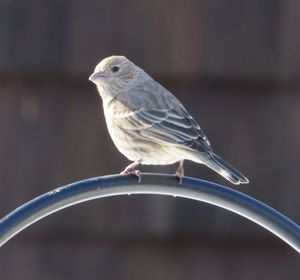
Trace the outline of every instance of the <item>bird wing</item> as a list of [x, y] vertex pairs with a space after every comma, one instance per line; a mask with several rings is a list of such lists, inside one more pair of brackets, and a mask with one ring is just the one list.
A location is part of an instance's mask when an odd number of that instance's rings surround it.
[[145, 129], [141, 130], [139, 133], [143, 136], [148, 138], [154, 141], [159, 142], [169, 143], [178, 145], [183, 145], [189, 148], [197, 150], [204, 150], [211, 149], [210, 144], [207, 138], [202, 130], [192, 117], [185, 111], [177, 112], [179, 111], [173, 108], [166, 111], [166, 110], [153, 109], [151, 110], [147, 109], [143, 109], [136, 113], [135, 118], [138, 119], [146, 125]]
[[[155, 142], [167, 144], [182, 145], [197, 151], [212, 151], [210, 144], [204, 132], [193, 118], [184, 107], [174, 96], [157, 83], [155, 89], [160, 91], [156, 94], [153, 94], [153, 90], [150, 86], [150, 93], [149, 90], [149, 83], [146, 92], [145, 87], [136, 94], [140, 99], [139, 101], [139, 109], [131, 110], [131, 112], [118, 117], [118, 128], [132, 135], [137, 134], [144, 138]], [[149, 99], [142, 96], [148, 94]], [[147, 100], [147, 103], [140, 100]]]

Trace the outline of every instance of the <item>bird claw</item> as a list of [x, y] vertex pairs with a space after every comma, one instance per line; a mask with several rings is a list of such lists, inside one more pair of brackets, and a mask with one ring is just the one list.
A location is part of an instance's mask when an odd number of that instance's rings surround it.
[[141, 181], [141, 174], [140, 170], [136, 169], [140, 164], [140, 162], [138, 161], [136, 162], [134, 162], [125, 168], [126, 169], [119, 174], [126, 175], [134, 175], [137, 179], [139, 184]]
[[133, 175], [137, 177], [138, 184], [139, 183], [141, 182], [141, 176], [142, 178], [140, 170], [135, 170]]
[[142, 178], [140, 170], [125, 170], [119, 174], [124, 175], [132, 175], [136, 177], [139, 184], [141, 181], [141, 176]]
[[182, 185], [182, 179], [184, 175], [183, 160], [181, 161], [180, 162], [175, 174], [177, 179], [180, 185], [181, 183]]
[[177, 179], [179, 184], [182, 184], [182, 180], [183, 176], [182, 176], [176, 172], [175, 177], [176, 175], [176, 179]]

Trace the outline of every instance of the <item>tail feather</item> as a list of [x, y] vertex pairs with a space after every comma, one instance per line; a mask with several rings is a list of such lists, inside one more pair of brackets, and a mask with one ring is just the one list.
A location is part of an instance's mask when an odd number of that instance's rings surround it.
[[217, 155], [213, 153], [210, 153], [209, 156], [204, 159], [203, 156], [201, 159], [203, 163], [228, 180], [232, 183], [237, 185], [240, 184], [245, 184], [249, 183], [249, 181], [245, 176], [232, 166]]

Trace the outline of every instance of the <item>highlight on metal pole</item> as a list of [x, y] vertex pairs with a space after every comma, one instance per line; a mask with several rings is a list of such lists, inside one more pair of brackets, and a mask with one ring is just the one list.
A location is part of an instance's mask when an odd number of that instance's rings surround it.
[[184, 177], [180, 185], [175, 176], [162, 174], [151, 174], [142, 174], [142, 179], [139, 184], [134, 176], [113, 175], [93, 178], [77, 182], [55, 189], [36, 198], [24, 204], [0, 220], [0, 247], [21, 231], [37, 221], [53, 213], [72, 205], [91, 200], [105, 197], [121, 195], [138, 194], [154, 194], [185, 198], [205, 202], [229, 210], [250, 220], [258, 224], [271, 232], [280, 238], [300, 253], [300, 227], [295, 223], [285, 216], [267, 205], [253, 198], [235, 190], [210, 182], [198, 179], [188, 177]]

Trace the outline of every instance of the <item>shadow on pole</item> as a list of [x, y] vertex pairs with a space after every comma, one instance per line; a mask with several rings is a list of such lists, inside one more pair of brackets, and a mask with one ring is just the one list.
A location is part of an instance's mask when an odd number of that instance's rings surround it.
[[21, 231], [37, 221], [53, 213], [72, 205], [91, 200], [105, 197], [121, 195], [138, 194], [154, 194], [180, 197], [205, 202], [226, 209], [253, 221], [271, 232], [280, 238], [300, 253], [300, 227], [295, 223], [277, 211], [265, 204], [253, 198], [235, 190], [210, 182], [193, 178], [185, 177], [180, 185], [174, 176], [162, 174], [142, 174], [142, 180], [139, 184], [134, 176], [113, 175], [93, 178], [73, 183], [46, 193], [32, 200], [21, 206], [0, 220], [0, 247]]

